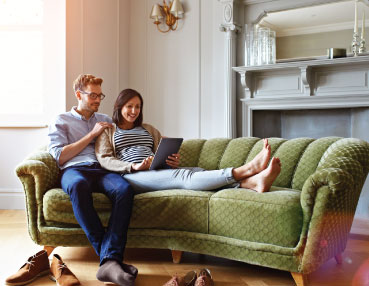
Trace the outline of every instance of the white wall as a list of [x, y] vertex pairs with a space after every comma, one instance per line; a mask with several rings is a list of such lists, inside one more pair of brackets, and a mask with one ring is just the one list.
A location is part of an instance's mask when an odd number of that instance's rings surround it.
[[66, 109], [69, 110], [77, 104], [72, 87], [73, 82], [79, 74], [91, 74], [103, 78], [102, 90], [107, 96], [102, 103], [99, 112], [112, 115], [112, 109], [116, 98], [121, 90], [127, 87], [128, 83], [129, 71], [128, 67], [129, 49], [128, 40], [129, 38], [130, 0], [111, 0], [107, 1], [99, 0], [67, 0], [67, 52], [66, 97]]
[[158, 0], [145, 0], [137, 1], [131, 0], [130, 38], [129, 83], [131, 88], [137, 89], [144, 97], [144, 121], [153, 124], [166, 136], [181, 136], [185, 138], [207, 138], [224, 136], [224, 115], [223, 111], [224, 93], [223, 69], [224, 57], [224, 36], [219, 30], [219, 25], [221, 21], [221, 5], [218, 1], [210, 0], [182, 0], [186, 16], [181, 20], [177, 31], [166, 33], [160, 33], [149, 17], [153, 4], [158, 3]]

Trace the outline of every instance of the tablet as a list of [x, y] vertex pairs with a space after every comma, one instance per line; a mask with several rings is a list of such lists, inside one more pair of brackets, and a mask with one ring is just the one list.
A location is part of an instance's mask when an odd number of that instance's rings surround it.
[[166, 162], [167, 158], [173, 154], [178, 153], [179, 150], [183, 140], [183, 138], [161, 138], [161, 140], [158, 147], [155, 155], [150, 167], [150, 170], [165, 169], [171, 168], [170, 166], [166, 164]]

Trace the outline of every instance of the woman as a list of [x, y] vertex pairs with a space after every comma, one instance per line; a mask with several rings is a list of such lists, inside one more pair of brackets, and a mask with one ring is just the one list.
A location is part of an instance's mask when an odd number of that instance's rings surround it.
[[155, 152], [161, 138], [160, 132], [151, 125], [142, 123], [143, 119], [142, 109], [143, 105], [143, 99], [137, 91], [130, 89], [125, 89], [119, 95], [114, 105], [113, 118], [113, 128], [107, 128], [98, 138], [95, 145], [96, 156], [102, 167], [111, 171], [118, 172], [130, 183], [137, 193], [168, 189], [214, 190], [228, 185], [251, 189], [261, 193], [269, 190], [273, 182], [280, 172], [280, 159], [273, 157], [268, 166], [271, 151], [268, 141], [264, 138], [264, 146], [261, 152], [250, 162], [240, 167], [207, 171], [200, 168], [182, 168], [178, 169], [180, 156], [178, 153], [168, 157], [167, 164], [174, 169], [154, 170], [148, 171]]

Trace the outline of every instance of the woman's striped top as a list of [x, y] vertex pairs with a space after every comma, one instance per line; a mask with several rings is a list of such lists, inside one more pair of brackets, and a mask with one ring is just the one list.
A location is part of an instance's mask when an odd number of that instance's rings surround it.
[[145, 129], [140, 126], [129, 130], [125, 130], [117, 127], [116, 132], [114, 134], [114, 140], [117, 158], [123, 161], [135, 163], [139, 163], [149, 156], [154, 156], [153, 147], [154, 143], [153, 138], [149, 132]]

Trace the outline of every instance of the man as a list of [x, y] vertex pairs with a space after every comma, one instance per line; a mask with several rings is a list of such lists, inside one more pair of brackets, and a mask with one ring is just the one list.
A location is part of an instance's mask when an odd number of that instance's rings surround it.
[[[133, 285], [137, 274], [137, 269], [133, 266], [122, 263], [133, 202], [133, 192], [130, 186], [119, 174], [110, 172], [101, 168], [95, 155], [95, 139], [102, 133], [105, 128], [112, 128], [111, 119], [106, 115], [97, 113], [99, 106], [104, 97], [101, 86], [103, 80], [92, 75], [79, 75], [73, 84], [75, 95], [78, 101], [78, 106], [73, 108], [68, 112], [59, 115], [49, 128], [49, 152], [55, 159], [61, 170], [61, 187], [70, 197], [76, 218], [100, 259], [100, 266], [96, 276], [100, 281], [111, 282], [121, 285]], [[112, 210], [107, 229], [105, 230], [93, 206], [92, 192], [101, 192], [107, 195], [112, 203]]]

